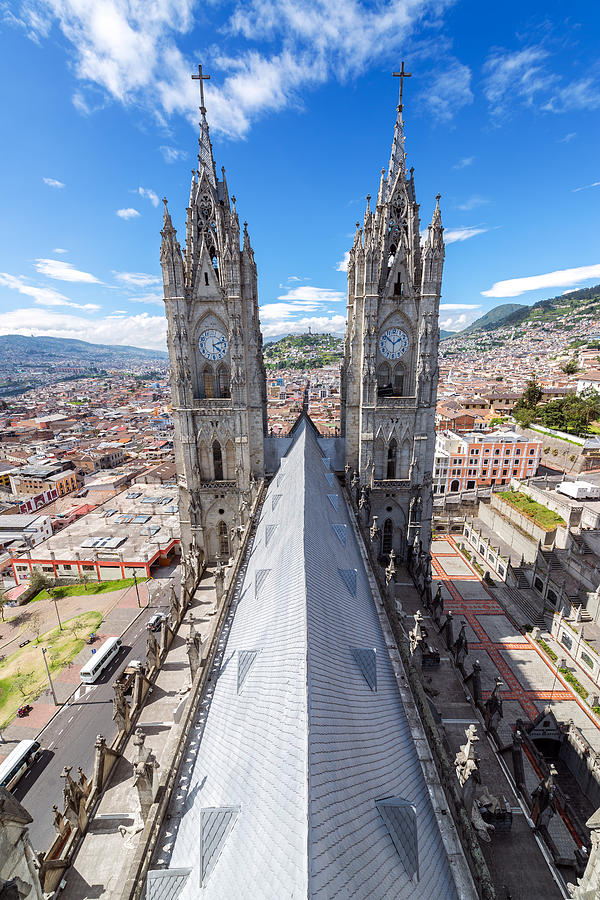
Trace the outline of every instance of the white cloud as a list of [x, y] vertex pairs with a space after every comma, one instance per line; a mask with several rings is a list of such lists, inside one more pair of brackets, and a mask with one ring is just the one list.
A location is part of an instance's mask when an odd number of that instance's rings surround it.
[[78, 270], [70, 263], [61, 260], [47, 259], [42, 259], [35, 260], [35, 268], [41, 274], [54, 279], [70, 282], [91, 283], [101, 283], [95, 276], [90, 273]]
[[471, 166], [475, 159], [474, 155], [469, 157], [465, 157], [459, 160], [453, 167], [453, 169], [458, 170]]
[[159, 199], [156, 193], [152, 189], [148, 189], [141, 186], [137, 188], [137, 193], [142, 197], [150, 200], [150, 201], [154, 207], [157, 207], [159, 203]]
[[600, 264], [586, 266], [556, 271], [540, 275], [509, 279], [494, 283], [490, 290], [482, 291], [482, 295], [497, 298], [514, 297], [526, 292], [547, 288], [565, 287], [577, 284], [590, 279], [600, 278]]
[[64, 254], [68, 252], [68, 250], [63, 248], [54, 248], [52, 252], [53, 252], [56, 254]]
[[350, 252], [346, 251], [342, 259], [337, 263], [336, 267], [336, 271], [347, 272], [348, 268]]
[[346, 321], [345, 316], [337, 314], [330, 317], [304, 317], [298, 320], [291, 321], [286, 318], [270, 320], [268, 324], [261, 326], [263, 337], [268, 338], [288, 334], [304, 334], [308, 332], [309, 326], [313, 333], [330, 333], [344, 335]]
[[171, 164], [184, 159], [187, 157], [187, 152], [176, 148], [162, 145], [159, 149], [166, 163]]
[[475, 312], [470, 313], [465, 313], [455, 316], [451, 316], [439, 321], [440, 328], [447, 331], [459, 331], [471, 324], [479, 317], [479, 313]]
[[44, 306], [61, 306], [75, 308], [90, 311], [98, 311], [101, 307], [96, 304], [81, 304], [74, 302], [59, 292], [52, 288], [46, 288], [33, 285], [27, 283], [24, 278], [0, 272], [0, 285], [4, 286], [21, 294], [32, 297], [35, 303]]
[[455, 242], [461, 242], [483, 233], [485, 233], [490, 229], [480, 226], [468, 226], [460, 228], [448, 229], [444, 229], [444, 240], [446, 244], [451, 244]]
[[494, 50], [488, 58], [484, 66], [485, 79], [484, 93], [491, 107], [494, 116], [501, 117], [513, 109], [517, 98], [526, 106], [549, 112], [560, 113], [576, 110], [592, 110], [600, 108], [600, 84], [590, 76], [568, 82], [555, 66], [553, 70], [548, 63], [550, 53], [546, 48], [539, 45], [527, 47], [517, 51]]
[[468, 211], [490, 203], [489, 199], [478, 194], [473, 194], [461, 204], [456, 207], [462, 211]]
[[441, 303], [439, 309], [450, 310], [475, 309], [480, 309], [482, 305], [474, 304], [450, 304]]
[[600, 181], [595, 181], [595, 182], [573, 189], [572, 192], [579, 192], [591, 188], [600, 186]]
[[[166, 350], [166, 336], [167, 322], [164, 316], [153, 316], [143, 313], [134, 316], [118, 317], [116, 313], [99, 319], [92, 319], [68, 313], [58, 313], [37, 308], [14, 310], [0, 314], [0, 334], [11, 334], [42, 335], [82, 339], [94, 343], [114, 345], [130, 345], [152, 349]], [[114, 323], [118, 318], [119, 325], [117, 330]]]
[[158, 276], [146, 273], [118, 272], [112, 272], [118, 280], [130, 286], [144, 288], [155, 284], [159, 284], [161, 280]]
[[566, 134], [562, 137], [563, 138], [557, 139], [557, 143], [562, 143], [567, 144], [571, 142], [577, 135], [577, 133], [575, 132], [571, 132]]
[[[332, 78], [345, 79], [359, 76], [371, 62], [385, 63], [406, 46], [407, 39], [418, 29], [420, 37], [428, 27], [438, 28], [442, 13], [453, 0], [381, 0], [377, 5], [355, 0], [333, 5], [325, 0], [251, 0], [237, 5], [223, 28], [226, 37], [233, 36], [253, 43], [237, 49], [232, 60], [217, 48], [206, 62], [214, 75], [206, 90], [212, 127], [232, 136], [243, 136], [256, 116], [300, 101], [306, 89]], [[136, 0], [104, 0], [100, 3], [87, 3], [80, 0], [31, 0], [29, 6], [39, 10], [38, 24], [33, 17], [18, 26], [27, 28], [38, 41], [47, 36], [52, 25], [57, 25], [74, 49], [73, 70], [83, 84], [74, 97], [75, 106], [86, 114], [91, 110], [87, 95], [99, 87], [110, 99], [124, 104], [143, 103], [161, 120], [177, 112], [197, 122], [198, 90], [190, 78], [194, 64], [177, 47], [182, 35], [188, 35], [197, 23], [196, 0], [164, 0], [147, 5]], [[427, 104], [437, 108], [439, 118], [448, 118], [453, 108], [471, 100], [468, 69], [457, 62], [445, 66], [444, 74], [431, 76]], [[169, 162], [177, 151], [168, 146], [160, 150]], [[252, 48], [259, 42], [266, 50], [261, 53]], [[219, 69], [226, 73], [219, 85]]]
[[43, 182], [48, 186], [59, 189], [64, 188], [65, 184], [58, 180], [53, 178], [47, 177], [43, 177]]
[[345, 302], [345, 295], [341, 292], [333, 290], [305, 285], [291, 289], [286, 293], [277, 298], [279, 302], [266, 304], [260, 307], [260, 315], [261, 321], [288, 321], [293, 319], [297, 313], [308, 313], [322, 311], [333, 302]]
[[158, 305], [162, 307], [164, 302], [163, 298], [161, 294], [146, 294], [148, 295], [134, 296], [130, 296], [126, 298], [128, 301], [138, 303], [145, 303], [149, 304]]
[[438, 73], [431, 73], [426, 77], [427, 89], [420, 94], [420, 100], [427, 110], [440, 122], [447, 122], [452, 119], [457, 110], [472, 103], [474, 98], [470, 87], [471, 77], [471, 72], [469, 68], [456, 60], [442, 64]]
[[128, 220], [140, 216], [140, 213], [136, 209], [132, 208], [124, 208], [116, 210], [116, 215], [125, 220]]

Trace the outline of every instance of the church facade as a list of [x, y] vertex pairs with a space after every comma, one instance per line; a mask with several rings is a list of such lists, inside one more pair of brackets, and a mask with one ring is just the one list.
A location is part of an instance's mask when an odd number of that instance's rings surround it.
[[398, 106], [389, 167], [382, 170], [374, 211], [368, 196], [363, 225], [356, 223], [356, 233], [348, 264], [348, 309], [341, 383], [341, 429], [345, 444], [345, 459], [367, 490], [371, 513], [377, 516], [383, 556], [393, 548], [405, 559], [407, 545], [418, 539], [426, 551], [431, 540], [432, 474], [435, 445], [435, 413], [438, 373], [437, 360], [439, 336], [438, 318], [444, 255], [443, 231], [438, 199], [425, 241], [421, 247], [419, 209], [415, 194], [414, 171], [406, 172], [402, 104]]
[[235, 534], [250, 507], [257, 482], [264, 474], [264, 437], [266, 433], [266, 382], [258, 314], [257, 271], [246, 223], [241, 234], [234, 196], [230, 197], [224, 169], [220, 180], [217, 176], [204, 105], [201, 106], [198, 168], [193, 171], [189, 201], [186, 211], [186, 243], [182, 252], [167, 206], [166, 199], [160, 255], [168, 330], [168, 343], [177, 471], [179, 484], [182, 553], [192, 566], [219, 557], [227, 561], [234, 549]]
[[[251, 505], [258, 480], [274, 471], [290, 443], [267, 435], [266, 383], [258, 309], [256, 264], [245, 223], [241, 234], [234, 196], [230, 198], [224, 170], [217, 178], [202, 92], [198, 168], [194, 170], [186, 216], [186, 243], [182, 252], [165, 202], [161, 255], [168, 334], [177, 469], [179, 478], [182, 553], [190, 567], [232, 556], [235, 539]], [[439, 197], [422, 247], [413, 171], [406, 172], [402, 103], [398, 107], [389, 166], [382, 171], [375, 209], [368, 198], [363, 224], [358, 224], [348, 264], [348, 313], [341, 378], [341, 434], [334, 451], [326, 450], [340, 469], [345, 468], [371, 514], [377, 516], [382, 556], [393, 548], [403, 559], [416, 538], [425, 550], [429, 549], [435, 436], [434, 422], [437, 384], [438, 316], [444, 253]]]

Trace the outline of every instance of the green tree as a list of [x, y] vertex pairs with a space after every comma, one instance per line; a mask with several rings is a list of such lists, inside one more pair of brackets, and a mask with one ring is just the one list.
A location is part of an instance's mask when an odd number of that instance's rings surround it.
[[575, 374], [578, 370], [578, 366], [576, 357], [574, 355], [562, 368], [563, 372], [570, 375]]
[[32, 572], [30, 580], [30, 585], [34, 592], [36, 594], [48, 588], [51, 582], [39, 569], [35, 568]]

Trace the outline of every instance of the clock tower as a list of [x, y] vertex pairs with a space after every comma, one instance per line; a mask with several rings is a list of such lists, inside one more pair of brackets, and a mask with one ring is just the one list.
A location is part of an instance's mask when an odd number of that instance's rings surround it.
[[214, 562], [218, 555], [225, 562], [234, 552], [237, 526], [245, 521], [259, 479], [264, 475], [264, 438], [266, 431], [266, 382], [258, 314], [257, 271], [246, 223], [241, 236], [234, 196], [230, 197], [224, 168], [217, 177], [204, 104], [202, 67], [198, 68], [201, 94], [198, 166], [192, 172], [189, 204], [186, 210], [186, 243], [182, 251], [165, 201], [160, 257], [168, 328], [168, 344], [179, 492], [182, 554], [187, 578], [205, 562]]
[[416, 199], [413, 168], [407, 174], [405, 162], [402, 94], [398, 108], [390, 159], [387, 169], [382, 169], [376, 204], [373, 210], [369, 196], [362, 226], [357, 221], [355, 239], [349, 254], [347, 321], [341, 383], [341, 421], [346, 461], [352, 473], [356, 472], [381, 532], [381, 554], [387, 554], [392, 548], [406, 559], [407, 549], [417, 538], [424, 549], [428, 551], [431, 537], [432, 477], [435, 443], [435, 413], [438, 373], [437, 359], [439, 336], [438, 316], [444, 255], [443, 232], [438, 195], [432, 221], [421, 244], [419, 209]]

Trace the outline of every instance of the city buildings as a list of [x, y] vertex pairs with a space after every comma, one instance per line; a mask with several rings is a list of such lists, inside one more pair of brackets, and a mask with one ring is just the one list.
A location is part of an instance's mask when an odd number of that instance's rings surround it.
[[479, 486], [501, 484], [508, 484], [512, 478], [521, 479], [535, 475], [539, 464], [542, 445], [540, 441], [531, 440], [512, 431], [496, 432], [485, 434], [473, 432], [462, 435], [449, 431], [437, 433], [433, 477], [433, 490], [435, 494], [472, 490]]

